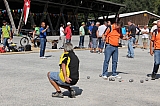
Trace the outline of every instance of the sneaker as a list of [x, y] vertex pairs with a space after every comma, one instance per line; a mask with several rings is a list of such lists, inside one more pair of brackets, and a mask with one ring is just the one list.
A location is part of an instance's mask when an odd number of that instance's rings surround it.
[[72, 87], [69, 91], [70, 93], [69, 97], [70, 95], [70, 98], [75, 98], [76, 93], [74, 89]]
[[45, 57], [40, 57], [40, 59], [48, 59]]
[[108, 79], [108, 77], [106, 76], [102, 76], [103, 79]]
[[111, 76], [111, 77], [119, 79], [123, 78], [122, 77], [118, 75], [114, 76]]
[[64, 98], [62, 93], [54, 92], [56, 93], [52, 93], [52, 97], [63, 98]]
[[152, 73], [151, 78], [151, 80], [155, 80], [156, 78], [156, 74]]

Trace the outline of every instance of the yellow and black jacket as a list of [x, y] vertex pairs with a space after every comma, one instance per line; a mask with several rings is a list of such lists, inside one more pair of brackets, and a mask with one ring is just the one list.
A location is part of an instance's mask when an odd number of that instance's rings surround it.
[[65, 82], [65, 81], [62, 69], [61, 66], [63, 62], [66, 66], [66, 69], [67, 77], [71, 78], [72, 80], [70, 84], [73, 85], [74, 85], [78, 82], [79, 78], [79, 59], [78, 58], [73, 51], [69, 52], [65, 52], [61, 55], [59, 65], [60, 67], [60, 71], [59, 76], [62, 81]]

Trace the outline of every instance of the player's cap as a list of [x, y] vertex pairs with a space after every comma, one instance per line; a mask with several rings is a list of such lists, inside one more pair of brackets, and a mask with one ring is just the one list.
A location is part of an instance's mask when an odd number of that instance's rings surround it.
[[67, 25], [71, 25], [70, 21], [69, 23], [68, 21]]
[[153, 24], [157, 24], [157, 21], [154, 21]]

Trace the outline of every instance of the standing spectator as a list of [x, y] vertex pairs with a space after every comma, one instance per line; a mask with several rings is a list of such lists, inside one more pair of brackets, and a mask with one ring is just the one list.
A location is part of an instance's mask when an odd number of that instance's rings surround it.
[[111, 28], [108, 27], [104, 35], [106, 39], [105, 38], [106, 45], [104, 46], [106, 46], [105, 50], [104, 54], [105, 52], [105, 57], [103, 65], [103, 71], [102, 78], [107, 79], [108, 77], [108, 68], [111, 56], [112, 58], [112, 77], [118, 78], [122, 78], [116, 73], [117, 67], [118, 57], [118, 53], [119, 39], [121, 38], [125, 39], [125, 37], [123, 37], [121, 30], [122, 23], [116, 23], [112, 25]]
[[60, 34], [61, 46], [60, 48], [63, 48], [65, 43], [65, 38], [64, 25], [63, 24], [59, 25], [61, 26], [60, 29]]
[[150, 34], [153, 35], [154, 30], [157, 29], [157, 21], [155, 21], [151, 24], [153, 24], [153, 27], [151, 29]]
[[66, 43], [70, 43], [71, 41], [72, 34], [71, 27], [71, 23], [69, 22], [68, 21], [67, 26], [65, 30], [66, 38]]
[[94, 24], [94, 23], [93, 21], [89, 27], [89, 43], [88, 47], [91, 48], [92, 48], [92, 38], [91, 34], [92, 36], [92, 31]]
[[130, 58], [134, 58], [134, 47], [133, 49], [135, 38], [136, 33], [136, 29], [135, 25], [133, 25], [132, 21], [129, 21], [128, 24], [129, 25], [128, 30], [128, 34], [127, 35], [129, 36], [128, 47], [128, 53], [127, 57]]
[[82, 48], [84, 47], [84, 43], [85, 31], [84, 26], [85, 28], [85, 24], [86, 23], [82, 22], [82, 25], [79, 29], [80, 39], [79, 43], [79, 47]]
[[103, 52], [104, 44], [104, 42], [102, 38], [103, 34], [104, 34], [107, 27], [107, 22], [105, 21], [103, 25], [99, 26], [97, 33], [99, 46], [98, 45], [99, 52], [98, 50], [99, 54]]
[[[152, 57], [154, 54], [154, 65], [152, 75], [151, 74], [152, 80], [155, 80], [156, 76], [157, 73], [159, 68], [160, 62], [160, 21], [158, 21], [157, 24], [157, 29], [155, 29], [152, 33], [152, 37], [150, 43], [150, 53]], [[154, 50], [153, 52], [153, 48], [154, 46]]]
[[[45, 22], [43, 22], [41, 23], [40, 34], [40, 57], [41, 59], [45, 59], [47, 57], [44, 56], [45, 54], [46, 43], [47, 39], [46, 40], [47, 33], [46, 32], [49, 27], [48, 25], [47, 28]], [[46, 28], [45, 29], [45, 27], [46, 27]]]
[[147, 49], [148, 44], [149, 32], [149, 28], [148, 30], [147, 26], [146, 24], [142, 30], [141, 29], [142, 33], [142, 39], [143, 45], [143, 49]]
[[[9, 43], [8, 43], [8, 39], [10, 39], [11, 36], [10, 27], [7, 25], [7, 22], [5, 20], [3, 20], [3, 26], [2, 26], [2, 39], [3, 39], [3, 45], [6, 50], [6, 51], [9, 51]], [[6, 46], [7, 46], [7, 49]], [[8, 50], [7, 50], [8, 49]]]
[[100, 25], [100, 23], [98, 21], [94, 27], [93, 25], [92, 33], [91, 37], [92, 35], [92, 47], [90, 52], [93, 53], [97, 53], [96, 48], [97, 50], [97, 34], [98, 28]]
[[112, 26], [111, 21], [107, 21], [107, 26], [111, 26], [111, 24]]
[[0, 26], [0, 45], [1, 43], [1, 38], [2, 32], [2, 28]]
[[33, 34], [32, 38], [33, 36], [32, 42], [33, 40], [34, 47], [38, 47], [40, 45], [37, 44], [36, 46], [37, 39], [39, 38], [40, 34], [40, 28], [38, 26], [37, 28], [35, 24]]
[[135, 44], [138, 45], [139, 39], [140, 33], [141, 35], [141, 30], [139, 25], [137, 25], [136, 30], [136, 40]]
[[60, 72], [48, 72], [48, 78], [50, 82], [56, 90], [56, 92], [52, 94], [52, 98], [53, 97], [63, 98], [63, 95], [60, 89], [60, 87], [66, 89], [70, 92], [70, 97], [73, 98], [75, 97], [75, 91], [74, 89], [69, 86], [72, 86], [74, 85], [78, 82], [79, 78], [79, 60], [77, 56], [75, 54], [73, 50], [73, 45], [71, 43], [67, 43], [65, 44], [64, 45], [64, 52], [61, 56], [59, 65], [60, 67]]
[[[127, 33], [126, 28], [124, 25], [122, 28], [122, 35], [125, 37]], [[122, 47], [125, 47], [125, 40], [122, 40], [121, 38], [120, 42], [122, 45]]]

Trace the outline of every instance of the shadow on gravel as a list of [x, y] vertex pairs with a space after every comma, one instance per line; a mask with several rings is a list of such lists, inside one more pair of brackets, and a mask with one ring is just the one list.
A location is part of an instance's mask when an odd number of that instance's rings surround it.
[[44, 57], [48, 58], [53, 57], [55, 56], [49, 55]]
[[[83, 91], [83, 90], [78, 87], [74, 86], [75, 87], [71, 87], [75, 90], [76, 94], [76, 96], [81, 95]], [[65, 96], [69, 96], [69, 91], [64, 91], [63, 94]]]
[[[160, 79], [160, 74], [157, 74], [156, 77], [156, 79]], [[151, 77], [151, 74], [147, 74], [147, 77]]]

